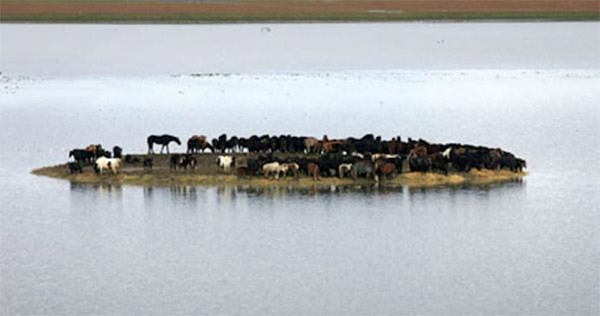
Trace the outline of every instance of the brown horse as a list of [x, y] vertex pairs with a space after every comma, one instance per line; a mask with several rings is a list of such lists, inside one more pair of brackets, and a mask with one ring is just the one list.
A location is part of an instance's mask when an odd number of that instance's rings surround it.
[[300, 168], [298, 164], [294, 162], [289, 162], [291, 163], [284, 163], [283, 165], [287, 166], [287, 173], [291, 175], [295, 178], [299, 177], [298, 176], [298, 172], [299, 168]]
[[307, 173], [314, 178], [312, 179], [314, 180], [319, 180], [319, 166], [316, 164], [312, 162], [310, 162], [306, 165]]
[[446, 164], [446, 160], [441, 152], [437, 152], [427, 156], [428, 163], [430, 168], [432, 172], [439, 172], [446, 175], [448, 174], [448, 169]]
[[86, 151], [95, 153], [97, 149], [97, 147], [100, 145], [90, 145], [85, 148]]
[[214, 147], [209, 144], [206, 140], [206, 136], [202, 135], [195, 135], [191, 137], [190, 138], [187, 143], [187, 153], [189, 154], [191, 153], [195, 153], [199, 151], [204, 152], [204, 150], [208, 148], [212, 152], [214, 152]]
[[200, 142], [205, 142], [206, 140], [206, 136], [204, 135], [194, 135], [189, 139], [194, 139]]
[[337, 145], [341, 145], [346, 143], [345, 141], [341, 140], [335, 140], [331, 141], [325, 141], [321, 142], [322, 150], [324, 152], [330, 152], [336, 144]]
[[379, 161], [375, 162], [375, 166], [376, 172], [383, 181], [386, 177], [394, 177], [396, 173], [396, 168], [395, 164], [387, 162], [381, 160], [377, 160]]
[[427, 156], [428, 152], [427, 147], [423, 146], [416, 146], [410, 151], [409, 155], [415, 155], [419, 157], [422, 157]]
[[497, 169], [499, 168], [501, 159], [502, 159], [503, 153], [502, 149], [498, 148], [494, 148], [496, 149], [491, 149], [489, 152], [490, 159], [489, 164], [489, 168], [493, 170], [493, 169]]

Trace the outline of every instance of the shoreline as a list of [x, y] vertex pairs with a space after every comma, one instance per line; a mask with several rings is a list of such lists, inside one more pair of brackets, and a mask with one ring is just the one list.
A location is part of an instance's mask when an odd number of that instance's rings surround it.
[[201, 185], [208, 186], [231, 185], [246, 185], [260, 187], [283, 186], [305, 187], [319, 185], [334, 185], [373, 184], [377, 183], [386, 186], [403, 186], [416, 188], [467, 185], [473, 186], [494, 184], [519, 180], [526, 176], [528, 172], [514, 172], [507, 170], [490, 170], [486, 169], [478, 170], [474, 169], [467, 173], [450, 173], [446, 175], [435, 173], [424, 173], [412, 172], [397, 174], [394, 178], [376, 182], [371, 180], [361, 178], [355, 181], [350, 178], [322, 177], [318, 180], [314, 180], [308, 176], [302, 175], [297, 178], [290, 177], [275, 179], [265, 178], [261, 176], [249, 178], [240, 178], [230, 173], [208, 174], [204, 173], [191, 173], [182, 171], [168, 172], [163, 170], [151, 171], [122, 171], [115, 175], [97, 175], [91, 172], [75, 174], [68, 174], [66, 163], [57, 165], [43, 167], [32, 170], [31, 173], [38, 176], [44, 176], [56, 179], [62, 179], [81, 184], [111, 184], [141, 186]]

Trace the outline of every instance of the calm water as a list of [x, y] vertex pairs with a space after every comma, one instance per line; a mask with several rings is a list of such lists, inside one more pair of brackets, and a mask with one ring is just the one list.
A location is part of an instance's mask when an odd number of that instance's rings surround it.
[[[426, 314], [595, 315], [600, 313], [599, 237], [600, 173], [600, 66], [599, 23], [496, 23], [446, 24], [392, 23], [388, 24], [270, 25], [272, 33], [260, 32], [261, 25], [205, 26], [94, 26], [0, 25], [0, 140], [4, 147], [0, 154], [0, 314]], [[29, 175], [31, 168], [64, 162], [69, 149], [91, 143], [120, 144], [126, 151], [143, 152], [147, 134], [170, 132], [185, 138], [192, 134], [294, 134], [339, 137], [371, 132], [385, 136], [422, 137], [435, 142], [462, 142], [503, 147], [527, 159], [530, 175], [521, 181], [482, 187], [450, 187], [429, 189], [319, 186], [300, 190], [292, 188], [90, 186]], [[173, 35], [166, 41], [194, 49], [180, 53], [149, 39], [152, 34]], [[225, 50], [237, 36], [248, 52]], [[202, 56], [214, 59], [199, 61], [191, 58], [203, 44], [208, 46]], [[186, 74], [218, 71], [225, 75], [196, 77]], [[299, 37], [313, 44], [299, 51]], [[383, 48], [400, 53], [399, 58], [379, 50]], [[442, 53], [427, 48], [449, 45]], [[116, 49], [129, 42], [134, 51]], [[454, 46], [460, 38], [461, 53]], [[345, 55], [339, 51], [355, 47]]]

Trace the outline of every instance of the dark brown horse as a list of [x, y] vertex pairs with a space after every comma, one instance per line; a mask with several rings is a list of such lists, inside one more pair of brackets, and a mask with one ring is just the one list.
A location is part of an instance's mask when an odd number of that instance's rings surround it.
[[154, 154], [153, 145], [154, 143], [162, 145], [160, 153], [162, 153], [163, 150], [166, 146], [167, 154], [169, 154], [169, 150], [168, 146], [170, 142], [174, 142], [178, 144], [179, 145], [181, 145], [180, 139], [176, 137], [171, 135], [164, 134], [164, 135], [157, 136], [159, 135], [150, 135], [147, 139], [148, 150], [148, 154]]
[[196, 153], [199, 151], [204, 152], [204, 150], [208, 148], [212, 152], [214, 152], [214, 147], [209, 144], [206, 140], [206, 137], [203, 135], [194, 135], [188, 140], [187, 145], [187, 152], [188, 154], [192, 153]]

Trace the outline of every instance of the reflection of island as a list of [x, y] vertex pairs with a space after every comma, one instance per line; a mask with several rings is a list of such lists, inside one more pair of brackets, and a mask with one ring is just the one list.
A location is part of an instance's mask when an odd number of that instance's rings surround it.
[[[393, 185], [378, 183], [359, 183], [335, 185], [325, 184], [318, 184], [301, 186], [293, 185], [260, 185], [256, 186], [251, 184], [223, 185], [214, 186], [198, 185], [142, 186], [142, 191], [145, 202], [151, 203], [157, 198], [171, 197], [173, 202], [179, 201], [183, 203], [196, 203], [200, 201], [214, 199], [220, 203], [234, 203], [239, 199], [243, 200], [260, 198], [275, 199], [310, 197], [354, 197], [399, 196], [409, 202], [414, 198], [418, 200], [429, 197], [434, 197], [438, 194], [465, 194], [486, 195], [495, 191], [500, 192], [513, 189], [521, 189], [525, 183], [521, 178], [511, 180], [478, 185], [455, 185], [414, 187], [399, 185]], [[122, 200], [122, 186], [108, 183], [90, 184], [71, 182], [70, 187], [73, 193], [92, 193], [100, 198], [114, 200]]]
[[74, 181], [70, 181], [70, 187], [71, 191], [76, 192], [92, 192], [92, 191], [108, 195], [121, 194], [122, 190], [122, 185], [118, 184], [104, 182], [94, 183], [82, 183]]

